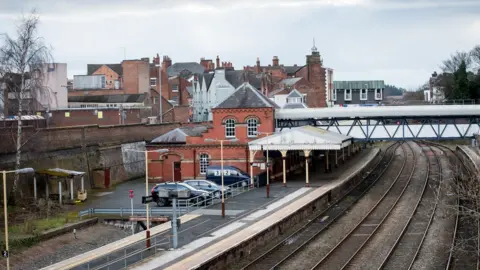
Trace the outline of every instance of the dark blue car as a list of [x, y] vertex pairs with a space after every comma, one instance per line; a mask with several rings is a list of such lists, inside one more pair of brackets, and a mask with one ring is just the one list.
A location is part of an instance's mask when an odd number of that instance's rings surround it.
[[[248, 185], [250, 179], [249, 175], [238, 168], [234, 166], [223, 166], [224, 182], [225, 186], [231, 185], [237, 183], [241, 183], [242, 187]], [[221, 185], [221, 166], [214, 165], [216, 166], [208, 166], [206, 174], [206, 180], [210, 180], [219, 185]]]

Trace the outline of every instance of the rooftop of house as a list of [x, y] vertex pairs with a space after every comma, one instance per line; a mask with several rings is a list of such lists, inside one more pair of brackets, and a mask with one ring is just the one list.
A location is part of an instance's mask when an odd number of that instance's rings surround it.
[[100, 68], [104, 65], [110, 68], [111, 69], [120, 76], [123, 74], [123, 69], [122, 64], [87, 64], [87, 75], [91, 75]]
[[303, 93], [302, 95], [298, 90], [294, 89], [287, 95], [287, 98], [301, 98], [303, 97]]
[[[261, 89], [261, 81], [260, 76], [251, 72], [247, 72], [245, 75], [245, 71], [241, 70], [235, 70], [231, 71], [225, 71], [225, 79], [235, 88], [237, 88], [245, 82], [245, 79], [254, 87], [257, 89]], [[215, 73], [211, 73], [206, 73], [201, 75], [198, 79], [201, 88], [203, 84], [203, 80], [204, 78], [208, 90], [215, 75]]]
[[308, 106], [306, 104], [302, 103], [287, 103], [281, 108], [284, 109], [295, 109], [304, 108], [308, 108]]
[[178, 76], [183, 72], [187, 71], [193, 74], [203, 74], [205, 69], [202, 65], [196, 62], [177, 62], [167, 68], [167, 72], [169, 77], [176, 76]]
[[151, 143], [157, 144], [160, 143], [164, 144], [179, 143], [186, 143], [186, 138], [189, 137], [198, 137], [202, 136], [203, 132], [204, 134], [210, 126], [206, 125], [199, 125], [197, 126], [181, 127], [170, 131], [152, 140]]
[[228, 97], [217, 106], [215, 108], [268, 108], [268, 107], [275, 108], [280, 108], [277, 104], [266, 97], [255, 88], [249, 83], [243, 83]]
[[87, 103], [142, 103], [146, 100], [146, 95], [144, 94], [122, 94], [120, 95], [108, 95], [86, 96], [69, 96], [68, 98], [68, 102]]
[[383, 80], [373, 80], [371, 81], [334, 81], [334, 89], [380, 89], [385, 88], [385, 85]]

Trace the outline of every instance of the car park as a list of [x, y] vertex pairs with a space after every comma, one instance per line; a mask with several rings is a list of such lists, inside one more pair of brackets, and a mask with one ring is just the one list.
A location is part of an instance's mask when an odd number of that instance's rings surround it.
[[195, 203], [197, 202], [207, 204], [213, 197], [209, 192], [202, 190], [196, 188], [186, 183], [170, 182], [165, 183], [158, 184], [153, 187], [151, 191], [152, 197], [152, 201], [156, 202], [158, 206], [168, 206], [172, 204], [171, 199], [167, 198], [159, 197], [159, 190], [163, 189], [171, 191], [178, 190], [176, 191], [183, 190], [190, 190], [190, 199], [189, 197], [191, 203]]
[[[204, 190], [211, 193], [216, 198], [220, 198], [221, 196], [222, 189], [221, 185], [219, 185], [211, 181], [207, 180], [203, 180], [199, 179], [201, 180], [184, 180], [183, 183], [186, 183], [198, 189], [203, 190]], [[230, 187], [224, 185], [223, 192], [224, 190], [224, 196], [230, 196], [232, 192]]]

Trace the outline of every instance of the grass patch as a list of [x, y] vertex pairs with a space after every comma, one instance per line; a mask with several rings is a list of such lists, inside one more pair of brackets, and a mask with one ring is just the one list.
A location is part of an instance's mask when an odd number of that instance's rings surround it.
[[9, 227], [9, 233], [22, 235], [27, 234], [38, 235], [46, 231], [57, 228], [61, 227], [66, 224], [75, 222], [79, 220], [78, 215], [74, 212], [68, 213], [49, 218], [26, 220], [24, 223], [12, 226]]

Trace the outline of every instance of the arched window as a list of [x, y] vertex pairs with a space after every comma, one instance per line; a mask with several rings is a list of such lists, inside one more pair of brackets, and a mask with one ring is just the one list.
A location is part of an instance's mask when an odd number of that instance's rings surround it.
[[234, 138], [236, 134], [235, 133], [235, 124], [236, 124], [234, 119], [229, 119], [225, 121], [225, 136], [228, 138]]
[[200, 157], [200, 174], [206, 174], [207, 169], [209, 165], [209, 158], [208, 154], [201, 154]]
[[251, 118], [247, 120], [247, 136], [250, 137], [257, 137], [257, 129], [258, 123], [257, 119], [253, 118]]

